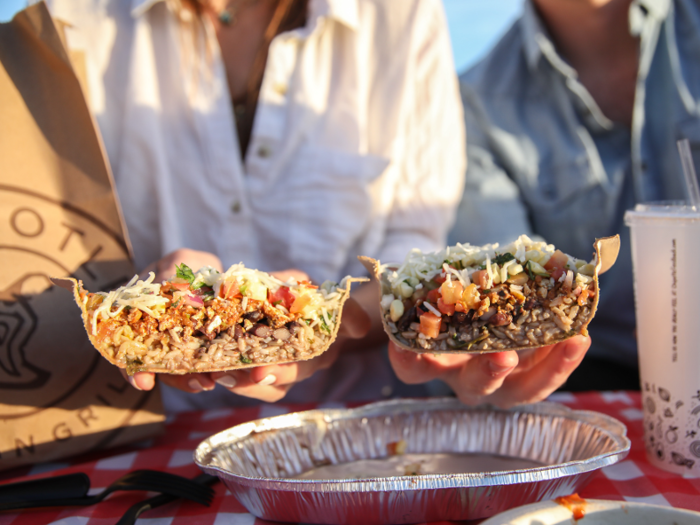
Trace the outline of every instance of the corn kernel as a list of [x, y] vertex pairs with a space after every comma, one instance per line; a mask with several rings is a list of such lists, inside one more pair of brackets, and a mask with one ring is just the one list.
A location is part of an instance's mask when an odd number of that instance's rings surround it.
[[402, 316], [404, 312], [404, 307], [403, 302], [397, 299], [392, 302], [390, 306], [390, 317], [393, 322], [397, 322]]

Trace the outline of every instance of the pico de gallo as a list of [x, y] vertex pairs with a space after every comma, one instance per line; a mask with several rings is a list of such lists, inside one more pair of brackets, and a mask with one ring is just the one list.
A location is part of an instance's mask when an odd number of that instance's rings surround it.
[[[439, 252], [425, 253], [415, 250], [408, 254], [403, 264], [383, 264], [379, 269], [383, 286], [381, 304], [385, 325], [390, 333], [405, 346], [427, 350], [487, 350], [545, 343], [548, 335], [539, 333], [532, 326], [538, 321], [547, 326], [551, 325], [562, 331], [568, 332], [577, 328], [576, 316], [589, 314], [596, 294], [595, 263], [572, 257], [544, 242], [535, 241], [524, 235], [505, 247], [494, 244], [478, 247], [467, 244], [457, 244]], [[523, 332], [528, 326], [532, 334]]]

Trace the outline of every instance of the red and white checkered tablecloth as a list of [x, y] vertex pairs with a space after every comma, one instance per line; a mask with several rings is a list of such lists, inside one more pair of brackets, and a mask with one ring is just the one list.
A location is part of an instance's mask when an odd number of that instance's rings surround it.
[[[193, 452], [200, 441], [214, 433], [249, 420], [323, 406], [278, 404], [244, 409], [221, 409], [181, 414], [169, 421], [163, 435], [147, 443], [85, 455], [62, 463], [41, 464], [10, 473], [0, 473], [0, 482], [17, 481], [35, 477], [81, 472], [89, 474], [93, 489], [106, 486], [130, 470], [145, 468], [163, 470], [190, 477], [199, 473], [192, 459]], [[623, 461], [599, 471], [579, 494], [585, 498], [623, 500], [673, 506], [700, 511], [700, 479], [686, 478], [657, 469], [646, 461], [642, 438], [642, 413], [639, 393], [625, 392], [597, 392], [580, 394], [558, 393], [550, 398], [574, 409], [598, 411], [614, 417], [627, 425], [632, 446], [629, 456]], [[267, 522], [254, 518], [219, 482], [216, 487], [216, 498], [209, 508], [190, 502], [180, 500], [143, 514], [138, 523], [146, 525], [260, 525]], [[58, 522], [64, 525], [106, 525], [115, 523], [129, 506], [148, 496], [142, 492], [118, 492], [99, 504], [87, 508], [37, 509], [16, 513], [0, 513], [0, 525], [32, 525]]]

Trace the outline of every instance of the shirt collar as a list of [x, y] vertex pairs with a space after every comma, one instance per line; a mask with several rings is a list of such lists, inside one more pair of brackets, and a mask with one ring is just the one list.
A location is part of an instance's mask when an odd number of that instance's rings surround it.
[[671, 0], [634, 0], [631, 5], [629, 15], [630, 30], [631, 34], [637, 36], [641, 35], [642, 31], [647, 19], [660, 23], [667, 17], [671, 6]]
[[[359, 23], [359, 13], [358, 0], [309, 0], [309, 19], [307, 25], [313, 27], [317, 18], [322, 16], [339, 22], [345, 25], [352, 30], [357, 30]], [[157, 3], [168, 1], [166, 0], [131, 0], [131, 13], [133, 17], [138, 17], [142, 15]]]
[[155, 4], [166, 0], [131, 0], [131, 14], [134, 18], [138, 17], [142, 15], [150, 9]]
[[520, 22], [521, 29], [523, 36], [524, 51], [528, 65], [531, 69], [535, 68], [542, 53], [538, 40], [546, 33], [532, 0], [526, 0], [524, 4], [523, 13]]
[[[543, 46], [554, 48], [551, 40], [539, 16], [532, 0], [525, 0], [524, 8], [520, 23], [523, 36], [524, 51], [528, 65], [531, 69], [536, 68], [538, 62], [543, 53]], [[665, 19], [670, 9], [671, 0], [634, 0], [630, 7], [630, 30], [632, 34], [639, 35], [642, 27], [647, 17], [660, 21]]]
[[339, 22], [345, 25], [352, 30], [357, 30], [359, 26], [359, 13], [358, 0], [309, 0], [310, 5], [309, 8], [310, 13], [328, 17], [328, 18]]

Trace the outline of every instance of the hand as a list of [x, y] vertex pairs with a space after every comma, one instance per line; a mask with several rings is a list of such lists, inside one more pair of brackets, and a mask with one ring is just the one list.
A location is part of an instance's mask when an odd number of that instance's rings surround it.
[[[204, 266], [210, 266], [218, 270], [223, 271], [222, 263], [216, 255], [206, 252], [188, 249], [178, 249], [166, 255], [149, 265], [139, 274], [142, 279], [147, 278], [149, 272], [155, 272], [154, 282], [159, 283], [172, 277], [176, 274], [176, 266], [183, 263], [196, 271]], [[209, 378], [209, 374], [189, 374], [182, 376], [166, 374], [161, 374], [161, 380], [165, 383], [176, 388], [190, 392], [196, 392], [213, 389], [216, 384]], [[132, 386], [140, 390], [152, 390], [155, 385], [155, 374], [147, 372], [138, 372], [129, 377], [123, 369], [122, 374]]]
[[335, 361], [345, 345], [350, 341], [359, 339], [365, 336], [370, 329], [371, 321], [368, 315], [355, 299], [351, 297], [345, 303], [342, 315], [342, 320], [336, 340], [327, 351], [313, 359], [278, 365], [265, 365], [248, 369], [211, 373], [211, 379], [237, 394], [258, 399], [267, 402], [274, 402], [283, 398], [293, 385], [312, 376], [315, 372], [330, 367]]
[[488, 403], [504, 408], [519, 404], [536, 402], [544, 399], [562, 385], [579, 364], [590, 346], [590, 337], [576, 336], [557, 344], [520, 352], [508, 351], [480, 354], [420, 354], [400, 349], [391, 341], [389, 345], [389, 357], [397, 376], [407, 384], [423, 383], [435, 379], [441, 379], [450, 386], [461, 402], [471, 405]]
[[160, 259], [150, 264], [139, 274], [142, 279], [148, 277], [149, 272], [155, 272], [155, 277], [154, 281], [159, 283], [165, 280], [167, 280], [176, 275], [176, 266], [183, 263], [191, 268], [195, 272], [204, 266], [210, 266], [223, 273], [222, 263], [219, 258], [212, 253], [188, 249], [178, 249], [164, 256]]
[[[170, 386], [191, 393], [195, 393], [214, 389], [218, 383], [234, 393], [268, 402], [273, 402], [283, 398], [293, 385], [313, 375], [316, 371], [330, 367], [337, 357], [342, 346], [349, 340], [363, 338], [369, 330], [371, 323], [370, 318], [358, 302], [351, 297], [345, 303], [337, 340], [326, 352], [310, 360], [278, 365], [266, 365], [245, 369], [222, 372], [176, 375], [172, 374], [160, 374], [159, 379]], [[175, 272], [175, 265], [181, 262], [197, 261], [193, 269], [197, 269], [204, 265], [209, 265], [220, 270], [221, 263], [216, 257], [208, 253], [189, 250], [178, 250], [149, 266], [169, 279]], [[155, 385], [155, 374], [146, 372], [138, 372], [131, 376], [122, 371], [125, 378], [136, 388], [142, 390], [151, 390]], [[308, 280], [309, 276], [300, 270], [291, 269], [272, 273], [283, 282], [292, 277], [298, 280]]]

